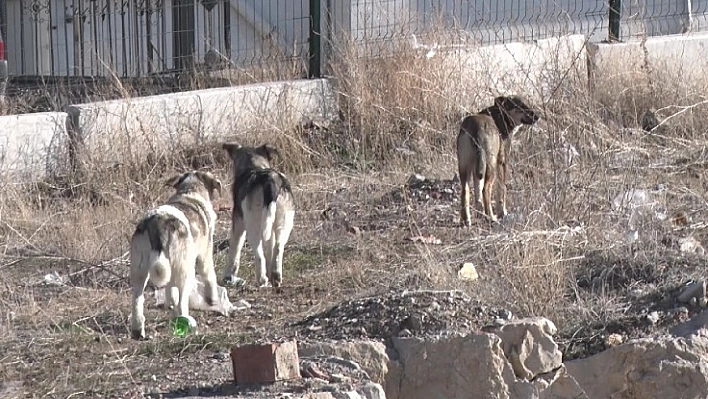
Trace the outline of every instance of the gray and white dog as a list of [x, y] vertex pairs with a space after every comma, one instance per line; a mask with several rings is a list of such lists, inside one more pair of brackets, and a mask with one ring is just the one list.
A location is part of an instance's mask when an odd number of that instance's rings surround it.
[[220, 193], [222, 184], [211, 172], [191, 171], [176, 176], [166, 181], [166, 185], [173, 187], [176, 191], [164, 204], [148, 212], [139, 222], [132, 236], [130, 249], [132, 298], [131, 333], [133, 339], [145, 339], [144, 291], [149, 279], [157, 287], [166, 287], [166, 306], [173, 306], [175, 316], [189, 316], [189, 297], [196, 284], [196, 272], [205, 280], [205, 300], [210, 306], [218, 301], [217, 284], [213, 259], [213, 236], [217, 217], [211, 202], [216, 191]]
[[237, 284], [241, 253], [246, 238], [255, 255], [257, 266], [257, 276], [259, 287], [268, 286], [270, 282], [275, 288], [282, 284], [282, 276], [284, 248], [292, 232], [295, 212], [294, 201], [290, 184], [286, 176], [272, 168], [270, 163], [277, 151], [273, 146], [266, 144], [256, 147], [249, 147], [232, 142], [223, 144], [223, 149], [227, 151], [233, 162], [234, 180], [232, 188], [233, 205], [232, 218], [232, 227], [227, 264], [224, 275], [224, 283], [230, 285]]

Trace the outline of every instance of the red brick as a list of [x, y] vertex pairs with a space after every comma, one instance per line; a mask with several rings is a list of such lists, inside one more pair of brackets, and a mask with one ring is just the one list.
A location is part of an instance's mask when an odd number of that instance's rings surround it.
[[297, 379], [301, 378], [299, 364], [299, 359], [296, 340], [291, 342], [264, 344], [252, 344], [232, 348], [231, 354], [235, 384], [261, 383], [273, 382], [283, 380]]

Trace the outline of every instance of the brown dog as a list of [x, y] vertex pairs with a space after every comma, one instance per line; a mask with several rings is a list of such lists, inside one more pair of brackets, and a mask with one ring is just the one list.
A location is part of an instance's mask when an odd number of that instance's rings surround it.
[[457, 151], [459, 175], [461, 183], [461, 220], [464, 225], [468, 226], [472, 223], [469, 208], [469, 190], [470, 178], [474, 179], [475, 206], [480, 206], [491, 221], [497, 221], [497, 217], [492, 207], [492, 191], [498, 172], [497, 166], [500, 166], [502, 218], [507, 214], [506, 205], [507, 157], [510, 147], [511, 139], [517, 128], [523, 124], [532, 125], [540, 119], [539, 114], [535, 111], [519, 96], [495, 97], [494, 105], [483, 110], [477, 114], [468, 116], [463, 119], [457, 139]]

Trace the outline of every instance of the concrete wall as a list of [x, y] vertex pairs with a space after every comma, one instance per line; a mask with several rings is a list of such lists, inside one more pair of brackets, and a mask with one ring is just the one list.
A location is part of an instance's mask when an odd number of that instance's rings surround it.
[[324, 79], [268, 83], [211, 89], [171, 94], [74, 105], [67, 108], [73, 128], [82, 143], [88, 161], [113, 163], [135, 160], [153, 151], [171, 151], [175, 145], [186, 146], [196, 145], [208, 140], [243, 136], [265, 130], [283, 131], [310, 121], [327, 121], [337, 116], [336, 100], [330, 82]]
[[[53, 169], [67, 166], [68, 132], [82, 144], [82, 156], [94, 163], [131, 162], [155, 150], [169, 151], [177, 146], [184, 148], [207, 140], [246, 137], [264, 131], [287, 131], [295, 126], [312, 121], [325, 123], [337, 117], [338, 109], [335, 92], [329, 80], [319, 79], [258, 84], [68, 106], [67, 113], [43, 113], [0, 117], [0, 174], [14, 173], [28, 180], [40, 179]], [[600, 83], [611, 89], [622, 90], [629, 84], [642, 84], [647, 75], [642, 68], [648, 64], [653, 74], [678, 76], [695, 92], [700, 85], [702, 74], [708, 65], [708, 32], [647, 39], [646, 43], [586, 44], [584, 36], [576, 35], [540, 40], [534, 43], [514, 43], [472, 49], [466, 48], [443, 49], [421, 46], [420, 56], [456, 77], [455, 84], [440, 89], [445, 98], [458, 99], [456, 105], [471, 111], [498, 94], [523, 93], [537, 101], [548, 98], [561, 81], [571, 85], [586, 85], [590, 76], [594, 87]]]
[[66, 166], [68, 145], [67, 134], [67, 114], [62, 112], [42, 113], [0, 116], [0, 179], [19, 179], [25, 181], [34, 181], [42, 178], [48, 173]]
[[461, 48], [448, 51], [443, 51], [431, 56], [431, 62], [442, 62], [444, 68], [459, 75], [459, 86], [451, 89], [462, 90], [457, 96], [450, 98], [459, 98], [461, 107], [471, 110], [479, 106], [474, 98], [481, 95], [485, 102], [498, 95], [522, 94], [534, 102], [542, 101], [548, 98], [561, 81], [576, 85], [587, 85], [587, 65], [586, 38], [582, 35], [570, 35], [562, 37], [539, 40], [534, 43], [513, 43], [475, 48]]
[[645, 43], [639, 41], [611, 44], [600, 43], [588, 45], [588, 51], [591, 56], [591, 71], [593, 75], [593, 84], [604, 90], [611, 90], [629, 82], [634, 84], [645, 83], [650, 79], [654, 79], [660, 82], [664, 78], [675, 82], [677, 78], [696, 88], [705, 80], [705, 71], [708, 67], [708, 31], [690, 34], [671, 35], [648, 39]]

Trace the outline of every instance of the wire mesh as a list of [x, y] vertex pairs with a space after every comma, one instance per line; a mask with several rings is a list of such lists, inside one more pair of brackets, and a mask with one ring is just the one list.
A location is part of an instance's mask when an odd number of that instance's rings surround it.
[[[238, 71], [244, 79], [252, 81], [288, 78], [304, 76], [310, 54], [309, 43], [311, 32], [310, 0], [1, 0], [3, 20], [0, 25], [4, 33], [9, 70], [12, 76], [91, 77], [134, 78], [165, 75], [189, 69]], [[609, 2], [601, 0], [316, 0], [322, 3], [325, 46], [333, 46], [335, 36], [342, 35], [359, 43], [384, 45], [397, 40], [416, 40], [430, 30], [455, 31], [459, 36], [481, 45], [535, 40], [566, 34], [585, 34], [593, 41], [605, 40], [608, 35]], [[623, 0], [621, 4], [620, 40], [704, 30], [707, 26], [708, 0], [663, 1], [659, 0]]]
[[142, 77], [193, 69], [238, 69], [255, 76], [266, 72], [277, 75], [286, 63], [306, 58], [308, 50], [309, 26], [309, 0], [264, 0], [255, 2], [246, 0], [6, 0], [5, 38], [9, 71], [13, 76], [93, 76]]

